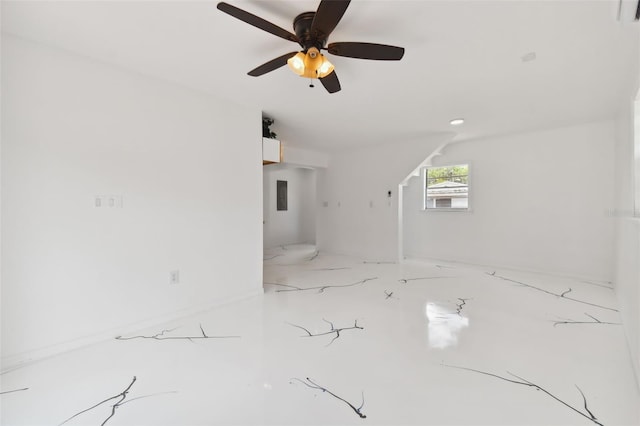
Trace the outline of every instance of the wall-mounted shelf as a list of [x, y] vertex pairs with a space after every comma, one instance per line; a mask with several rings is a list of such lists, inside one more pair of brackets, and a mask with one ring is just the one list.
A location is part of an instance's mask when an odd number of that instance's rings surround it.
[[278, 163], [282, 162], [282, 145], [280, 141], [276, 139], [262, 138], [263, 165], [269, 164]]

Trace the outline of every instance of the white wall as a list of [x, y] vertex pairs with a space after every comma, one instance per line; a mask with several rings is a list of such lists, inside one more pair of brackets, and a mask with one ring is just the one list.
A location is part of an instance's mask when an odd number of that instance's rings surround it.
[[[315, 224], [316, 218], [315, 214], [316, 196], [316, 172], [312, 169], [295, 167], [284, 164], [274, 164], [263, 167], [263, 182], [264, 206], [263, 214], [264, 222], [264, 247], [267, 248], [290, 244], [306, 243], [311, 244], [315, 243], [316, 228]], [[288, 199], [288, 209], [284, 211], [277, 211], [277, 180], [287, 181]]]
[[616, 195], [615, 213], [616, 223], [616, 257], [614, 283], [620, 306], [621, 315], [638, 384], [640, 385], [640, 218], [633, 217], [634, 199], [634, 165], [634, 115], [631, 99], [628, 105], [621, 113], [617, 121], [617, 137], [615, 153], [616, 165], [615, 169]]
[[613, 205], [613, 173], [614, 127], [612, 122], [600, 122], [552, 130], [449, 144], [434, 165], [470, 163], [470, 198], [471, 212], [449, 212], [423, 211], [422, 178], [412, 178], [404, 197], [405, 257], [433, 258], [542, 271], [607, 280], [612, 279], [613, 251], [613, 221], [608, 213]]
[[[373, 147], [337, 151], [330, 154], [329, 167], [318, 174], [318, 246], [320, 250], [378, 260], [395, 261], [397, 257], [398, 226], [397, 215], [398, 186], [401, 181], [444, 141], [452, 138], [451, 134], [430, 136], [418, 141], [390, 143]], [[386, 194], [392, 190], [391, 198]]]
[[[217, 100], [212, 97], [40, 45], [3, 35], [2, 42], [2, 341], [3, 366], [36, 353], [42, 354], [89, 341], [92, 336], [112, 336], [145, 321], [155, 321], [261, 291], [262, 271], [261, 112]], [[94, 208], [93, 197], [99, 194], [123, 195], [124, 208]], [[169, 270], [180, 270], [180, 284], [171, 287], [168, 282]]]
[[306, 149], [290, 146], [285, 142], [283, 145], [283, 162], [292, 165], [315, 168], [327, 168], [329, 161], [329, 154], [320, 152], [313, 150]]

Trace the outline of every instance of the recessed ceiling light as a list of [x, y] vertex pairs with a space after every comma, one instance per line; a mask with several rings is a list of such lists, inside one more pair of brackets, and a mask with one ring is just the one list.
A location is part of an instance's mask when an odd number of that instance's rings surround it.
[[460, 118], [456, 118], [458, 119], [452, 119], [450, 122], [451, 125], [455, 126], [462, 125], [464, 123], [464, 119]]

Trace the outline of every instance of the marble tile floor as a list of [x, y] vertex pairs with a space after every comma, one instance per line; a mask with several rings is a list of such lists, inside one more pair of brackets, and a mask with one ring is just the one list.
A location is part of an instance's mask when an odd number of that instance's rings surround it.
[[310, 246], [289, 246], [266, 251], [264, 272], [265, 294], [211, 311], [6, 371], [1, 376], [2, 425], [323, 425], [372, 424], [383, 425], [640, 425], [640, 400], [611, 284], [514, 271], [428, 262], [387, 263], [318, 253]]

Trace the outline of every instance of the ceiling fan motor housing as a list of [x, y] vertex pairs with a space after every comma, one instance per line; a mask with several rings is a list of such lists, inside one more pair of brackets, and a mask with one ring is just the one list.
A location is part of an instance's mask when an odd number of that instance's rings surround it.
[[303, 52], [306, 53], [313, 46], [319, 50], [323, 49], [327, 41], [327, 37], [317, 33], [316, 30], [314, 35], [311, 30], [311, 28], [316, 12], [305, 12], [295, 17], [293, 26], [295, 33], [299, 40], [299, 44], [304, 48]]

